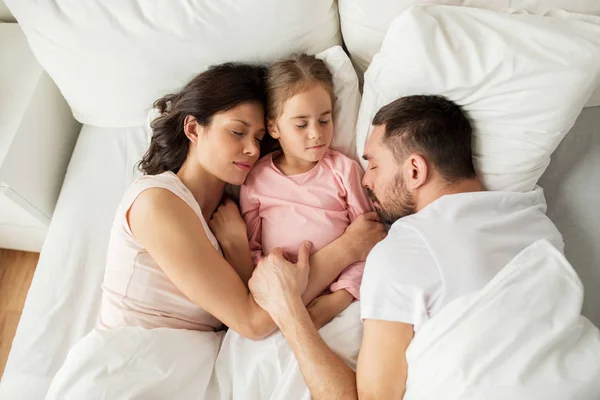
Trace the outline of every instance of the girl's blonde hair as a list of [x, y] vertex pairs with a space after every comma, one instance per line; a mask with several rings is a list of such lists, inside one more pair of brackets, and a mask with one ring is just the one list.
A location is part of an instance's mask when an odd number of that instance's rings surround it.
[[295, 95], [311, 88], [317, 84], [327, 91], [330, 96], [333, 107], [335, 101], [333, 80], [332, 75], [323, 60], [316, 58], [315, 56], [302, 53], [303, 54], [293, 55], [287, 59], [273, 63], [268, 70], [266, 82], [266, 115], [268, 119], [275, 120], [283, 113], [283, 106], [286, 101]]

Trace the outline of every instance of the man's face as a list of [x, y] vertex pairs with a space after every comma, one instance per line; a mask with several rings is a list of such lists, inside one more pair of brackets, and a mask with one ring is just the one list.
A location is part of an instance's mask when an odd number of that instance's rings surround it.
[[368, 166], [362, 181], [367, 190], [369, 196], [374, 203], [375, 208], [384, 223], [391, 224], [402, 217], [416, 213], [416, 206], [413, 194], [407, 187], [403, 170], [403, 162], [398, 161], [387, 144], [382, 141], [385, 130], [385, 125], [375, 126], [366, 144], [363, 157], [368, 161]]

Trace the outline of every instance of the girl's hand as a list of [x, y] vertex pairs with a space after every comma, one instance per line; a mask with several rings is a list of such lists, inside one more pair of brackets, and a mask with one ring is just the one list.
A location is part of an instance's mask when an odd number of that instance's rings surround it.
[[354, 262], [360, 262], [365, 261], [369, 253], [376, 244], [387, 236], [384, 225], [380, 221], [377, 213], [373, 211], [359, 216], [346, 228], [345, 232], [342, 236], [343, 240], [347, 240], [347, 247], [354, 255]]
[[307, 307], [310, 316], [317, 330], [324, 326], [330, 322], [350, 305], [355, 298], [346, 290], [342, 289], [333, 293], [322, 295], [314, 299]]
[[219, 242], [222, 247], [226, 247], [235, 245], [239, 243], [247, 243], [247, 235], [245, 222], [241, 216], [238, 208], [234, 201], [226, 197], [219, 206], [208, 223], [209, 227]]

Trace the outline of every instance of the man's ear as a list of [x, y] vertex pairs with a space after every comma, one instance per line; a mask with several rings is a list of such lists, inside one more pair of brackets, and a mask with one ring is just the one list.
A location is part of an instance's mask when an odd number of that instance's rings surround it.
[[428, 166], [427, 162], [423, 156], [416, 154], [411, 154], [408, 158], [405, 165], [406, 171], [405, 177], [408, 178], [405, 181], [409, 189], [417, 189], [426, 183], [430, 172]]
[[267, 119], [267, 130], [271, 137], [275, 139], [279, 139], [280, 138], [280, 134], [279, 130], [275, 121], [270, 119]]
[[195, 117], [191, 115], [187, 115], [184, 120], [184, 132], [186, 136], [192, 143], [197, 144], [199, 137], [202, 133], [204, 128], [198, 123]]

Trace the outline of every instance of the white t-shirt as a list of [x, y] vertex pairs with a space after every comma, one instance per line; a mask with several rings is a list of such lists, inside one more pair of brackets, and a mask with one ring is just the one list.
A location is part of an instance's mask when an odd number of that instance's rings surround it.
[[430, 318], [451, 301], [461, 296], [481, 289], [506, 265], [523, 250], [535, 241], [545, 238], [562, 252], [564, 247], [561, 235], [545, 213], [546, 204], [541, 187], [527, 193], [509, 192], [473, 192], [442, 196], [419, 212], [396, 221], [392, 226], [387, 237], [374, 248], [367, 258], [361, 289], [361, 318], [401, 322], [414, 325], [415, 332]]

